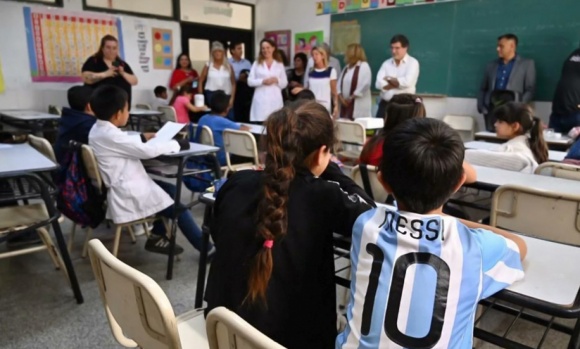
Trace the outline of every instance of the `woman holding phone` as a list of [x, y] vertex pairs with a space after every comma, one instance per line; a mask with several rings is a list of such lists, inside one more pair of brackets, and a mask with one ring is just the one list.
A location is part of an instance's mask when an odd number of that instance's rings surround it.
[[105, 35], [101, 40], [99, 50], [93, 56], [89, 57], [82, 67], [82, 78], [84, 83], [94, 88], [104, 85], [114, 85], [122, 89], [127, 92], [129, 108], [131, 107], [131, 87], [137, 85], [138, 81], [131, 68], [128, 64], [119, 57], [118, 52], [118, 41], [113, 35]]

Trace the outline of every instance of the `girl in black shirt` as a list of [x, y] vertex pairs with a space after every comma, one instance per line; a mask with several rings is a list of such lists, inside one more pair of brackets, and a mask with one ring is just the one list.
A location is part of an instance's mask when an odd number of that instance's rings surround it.
[[287, 348], [303, 349], [312, 348], [320, 349], [333, 348], [337, 333], [336, 322], [336, 287], [334, 281], [333, 233], [350, 236], [355, 221], [360, 214], [371, 208], [372, 200], [333, 164], [329, 165], [332, 147], [335, 140], [333, 122], [326, 108], [313, 101], [302, 101], [283, 108], [269, 117], [267, 124], [266, 144], [267, 152], [265, 171], [238, 171], [223, 185], [217, 196], [211, 233], [216, 247], [216, 253], [210, 271], [206, 296], [209, 311], [215, 307], [224, 306], [235, 312], [263, 333]]

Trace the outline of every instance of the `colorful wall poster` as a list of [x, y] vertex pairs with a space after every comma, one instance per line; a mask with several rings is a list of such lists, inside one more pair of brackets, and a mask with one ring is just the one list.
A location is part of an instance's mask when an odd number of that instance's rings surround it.
[[305, 53], [310, 56], [311, 49], [315, 47], [323, 44], [324, 36], [324, 31], [315, 31], [311, 32], [297, 33], [295, 35], [295, 47], [294, 54], [301, 52]]
[[322, 15], [333, 14], [366, 10], [380, 9], [397, 6], [415, 5], [445, 2], [452, 1], [460, 1], [458, 0], [329, 0], [325, 1], [318, 1], [316, 4], [316, 15]]
[[277, 31], [273, 31], [265, 32], [265, 38], [269, 39], [275, 42], [277, 46], [277, 48], [285, 54], [287, 59], [290, 60], [292, 59], [291, 54], [291, 30], [279, 30]]
[[81, 82], [81, 67], [89, 57], [98, 51], [101, 38], [108, 34], [115, 36], [119, 42], [119, 55], [124, 58], [122, 31], [120, 19], [110, 15], [85, 12], [80, 13], [51, 8], [33, 7], [24, 7], [23, 11], [26, 30], [31, 77], [33, 82]]
[[173, 70], [173, 34], [171, 29], [152, 28], [152, 33], [153, 61], [153, 65], [154, 69]]

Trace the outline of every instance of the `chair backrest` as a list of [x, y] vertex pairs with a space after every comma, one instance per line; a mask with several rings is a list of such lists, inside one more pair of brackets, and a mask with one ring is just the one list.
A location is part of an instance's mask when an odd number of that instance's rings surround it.
[[224, 307], [218, 307], [210, 311], [206, 319], [206, 328], [210, 349], [283, 349], [285, 348], [259, 331], [233, 312]]
[[103, 187], [103, 183], [101, 175], [99, 171], [97, 160], [92, 149], [89, 145], [82, 145], [81, 150], [81, 154], [83, 162], [87, 175], [90, 179], [93, 186], [101, 193]]
[[141, 103], [143, 104], [137, 104], [134, 106], [138, 109], [148, 110], [152, 110], [151, 106], [148, 104]]
[[212, 130], [207, 126], [202, 126], [199, 142], [202, 144], [206, 145], [213, 146], [215, 145]]
[[535, 174], [555, 177], [560, 178], [580, 181], [580, 166], [577, 166], [569, 164], [557, 163], [551, 162], [547, 162], [537, 166], [539, 167], [535, 170]]
[[475, 133], [475, 122], [472, 116], [447, 115], [443, 117], [443, 121], [459, 133], [461, 137], [464, 142], [471, 141], [474, 139]]
[[337, 129], [338, 140], [343, 143], [354, 144], [363, 146], [366, 142], [366, 131], [363, 125], [359, 123], [351, 121], [345, 120], [340, 120], [336, 121]]
[[162, 123], [164, 123], [168, 121], [177, 122], [177, 117], [175, 109], [171, 106], [159, 106], [158, 109], [161, 112], [163, 112], [163, 116], [161, 118]]
[[526, 187], [511, 185], [506, 185], [498, 188], [493, 195], [490, 221], [491, 225], [511, 230], [532, 236], [548, 240], [571, 244], [580, 246], [580, 196], [542, 191]]
[[381, 184], [378, 179], [378, 167], [370, 165], [366, 165], [368, 177], [370, 188], [367, 188], [364, 184], [364, 175], [361, 171], [361, 165], [356, 165], [353, 169], [351, 173], [352, 178], [356, 184], [365, 189], [365, 190], [374, 200], [378, 202], [385, 203], [387, 199], [388, 195]]
[[477, 165], [486, 167], [490, 167], [519, 172], [533, 173], [534, 167], [538, 164], [535, 164], [529, 159], [517, 153], [498, 152], [494, 151], [471, 149], [467, 149], [465, 152], [465, 161], [466, 161], [473, 165]]
[[223, 132], [224, 150], [225, 148], [227, 166], [230, 171], [234, 171], [235, 170], [231, 163], [230, 156], [232, 154], [253, 159], [253, 165], [259, 165], [258, 151], [256, 141], [254, 137], [250, 132], [246, 131], [226, 129]]
[[53, 148], [49, 142], [49, 141], [44, 138], [35, 136], [33, 135], [28, 135], [28, 141], [31, 146], [38, 151], [48, 158], [52, 161], [56, 163], [56, 159], [55, 154]]
[[138, 346], [149, 349], [181, 348], [175, 315], [172, 307], [166, 295], [157, 283], [148, 276], [122, 262], [112, 255], [99, 239], [92, 239], [89, 243], [89, 254], [94, 275], [97, 282], [108, 320], [115, 339], [122, 345], [126, 347], [133, 347]]

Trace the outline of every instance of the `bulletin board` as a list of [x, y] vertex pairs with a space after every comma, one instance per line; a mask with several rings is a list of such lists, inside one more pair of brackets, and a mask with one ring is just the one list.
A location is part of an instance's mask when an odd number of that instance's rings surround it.
[[123, 59], [124, 55], [121, 22], [117, 17], [103, 14], [81, 13], [55, 9], [23, 7], [27, 40], [30, 69], [33, 82], [81, 82], [81, 68], [86, 59], [98, 51], [101, 38], [108, 34], [115, 36], [119, 42], [119, 54]]
[[154, 69], [158, 69], [173, 70], [173, 33], [171, 29], [152, 28], [153, 48], [153, 61]]

